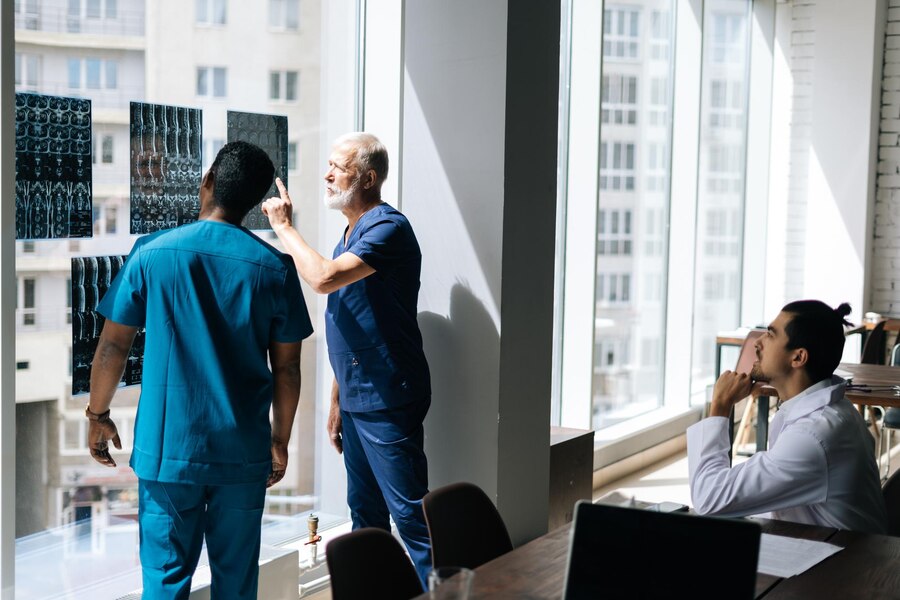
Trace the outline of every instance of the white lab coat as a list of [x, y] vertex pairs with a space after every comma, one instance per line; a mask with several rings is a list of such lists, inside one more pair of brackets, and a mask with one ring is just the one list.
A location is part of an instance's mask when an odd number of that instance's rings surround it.
[[844, 396], [846, 381], [835, 376], [815, 384], [783, 404], [770, 423], [769, 451], [759, 451], [746, 461], [732, 467], [728, 460], [729, 443], [726, 417], [710, 417], [688, 428], [687, 433], [690, 484], [692, 500], [696, 513], [738, 517], [770, 512], [772, 518], [871, 533], [885, 533], [887, 518], [874, 451], [874, 441], [858, 411]]

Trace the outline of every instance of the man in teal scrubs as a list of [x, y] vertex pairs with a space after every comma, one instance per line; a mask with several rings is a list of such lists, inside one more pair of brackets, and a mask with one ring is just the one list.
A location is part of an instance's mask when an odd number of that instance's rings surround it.
[[260, 202], [272, 182], [274, 167], [264, 151], [250, 143], [235, 142], [224, 145], [201, 183], [199, 221], [140, 239], [97, 309], [106, 318], [92, 366], [90, 401], [85, 412], [90, 421], [88, 440], [92, 457], [103, 465], [116, 466], [107, 444], [122, 447], [108, 411], [138, 327], [146, 327], [144, 371], [130, 463], [139, 479], [140, 554], [143, 574], [143, 598], [187, 598], [205, 535], [212, 576], [212, 598], [256, 598], [261, 521], [266, 488], [283, 478], [288, 460], [288, 443], [299, 398], [301, 340], [313, 332], [292, 260], [239, 225], [248, 211]]

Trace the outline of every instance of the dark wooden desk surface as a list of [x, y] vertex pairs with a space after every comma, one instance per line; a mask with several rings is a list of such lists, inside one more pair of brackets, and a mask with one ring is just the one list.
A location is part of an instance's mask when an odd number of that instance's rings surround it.
[[[470, 600], [505, 599], [542, 600], [547, 599], [560, 600], [563, 591], [569, 541], [570, 524], [567, 524], [479, 567], [475, 571]], [[438, 591], [432, 596], [426, 593], [417, 598], [424, 600], [431, 598], [439, 599], [443, 597]]]
[[[568, 550], [570, 525], [565, 525], [502, 556], [476, 569], [470, 599], [475, 600], [497, 599], [560, 600], [563, 591]], [[843, 581], [841, 590], [858, 589], [861, 584], [876, 590], [890, 585], [895, 598], [900, 592], [900, 570], [888, 572], [887, 555], [894, 561], [900, 559], [900, 538], [888, 538], [884, 536], [863, 536], [865, 542], [860, 549], [858, 557], [851, 553], [846, 569], [842, 567], [836, 574], [824, 569], [831, 576]], [[831, 528], [818, 527], [767, 519], [753, 519], [759, 522], [764, 533], [833, 543], [845, 545], [830, 538], [845, 536], [848, 545], [859, 538], [858, 534], [843, 533]], [[850, 598], [854, 595], [825, 593], [814, 596], [808, 595], [808, 589], [829, 590], [829, 585], [819, 586], [817, 575], [805, 579], [804, 574], [787, 580], [764, 574], [757, 574], [756, 598], [791, 598], [792, 588], [788, 588], [787, 595], [781, 597], [781, 587], [787, 582], [800, 582], [798, 598]], [[889, 543], [883, 548], [876, 543], [871, 549], [868, 538], [885, 538]], [[419, 600], [444, 598], [438, 590], [432, 597], [427, 594], [419, 596]], [[698, 564], [698, 576], [702, 576], [702, 566]], [[865, 564], [868, 558], [876, 562]], [[854, 596], [875, 598], [880, 596]], [[835, 560], [834, 556], [825, 562]], [[843, 550], [837, 556], [847, 552]], [[819, 568], [821, 564], [808, 572]]]
[[863, 598], [867, 600], [896, 599], [900, 594], [900, 538], [840, 531], [826, 541], [845, 548], [800, 575], [782, 580], [765, 596], [765, 600], [806, 600], [812, 598]]
[[[900, 367], [864, 364], [841, 363], [838, 369], [851, 373], [853, 384], [884, 385], [900, 385]], [[849, 400], [855, 404], [862, 405], [872, 405], [886, 407], [900, 407], [900, 397], [889, 391], [874, 391], [866, 393], [853, 391], [848, 391], [846, 395]]]

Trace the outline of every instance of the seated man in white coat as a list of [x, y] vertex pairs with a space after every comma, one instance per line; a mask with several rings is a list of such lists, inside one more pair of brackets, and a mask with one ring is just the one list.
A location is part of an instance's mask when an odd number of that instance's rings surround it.
[[[725, 371], [715, 384], [709, 417], [687, 429], [690, 487], [696, 513], [735, 517], [766, 513], [772, 518], [871, 533], [886, 532], [886, 512], [874, 455], [874, 440], [860, 414], [845, 397], [846, 381], [833, 374], [840, 361], [844, 344], [844, 318], [852, 309], [845, 303], [834, 309], [819, 301], [807, 300], [788, 303], [756, 343], [757, 358], [750, 375]], [[742, 464], [729, 465], [729, 413], [734, 404], [762, 387], [762, 381], [775, 388], [782, 402], [769, 427], [769, 451], [759, 451]]]

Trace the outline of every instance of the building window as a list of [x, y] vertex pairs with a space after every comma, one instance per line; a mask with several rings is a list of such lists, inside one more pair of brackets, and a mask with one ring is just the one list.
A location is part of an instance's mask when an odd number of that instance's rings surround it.
[[17, 18], [16, 28], [20, 27], [20, 22], [19, 18], [24, 29], [33, 30], [39, 29], [40, 21], [38, 0], [15, 0], [15, 11]]
[[203, 25], [224, 25], [227, 21], [227, 7], [226, 0], [195, 0], [196, 18], [196, 23]]
[[601, 145], [600, 160], [600, 190], [624, 190], [629, 191], [634, 190], [635, 173], [634, 156], [635, 145], [633, 143], [609, 142], [603, 141]]
[[298, 71], [272, 71], [270, 74], [269, 96], [270, 100], [296, 101], [298, 96], [297, 92], [298, 80]]
[[596, 294], [596, 298], [600, 305], [607, 306], [611, 304], [624, 304], [629, 302], [631, 297], [631, 273], [601, 273], [597, 275]]
[[744, 125], [744, 98], [742, 82], [717, 79], [710, 82], [709, 121], [710, 127], [728, 129], [726, 128], [743, 129]]
[[109, 164], [113, 163], [113, 135], [103, 135], [101, 147], [102, 147], [102, 163]]
[[709, 193], [730, 195], [741, 194], [743, 189], [744, 157], [743, 146], [735, 144], [720, 143], [709, 145], [707, 149], [708, 159], [706, 166], [706, 189]]
[[117, 230], [117, 207], [113, 206], [106, 206], [105, 223], [105, 234], [115, 234]]
[[203, 167], [204, 170], [208, 169], [211, 165], [218, 153], [226, 142], [222, 139], [213, 138], [204, 140], [204, 149], [202, 157]]
[[227, 73], [225, 67], [197, 67], [197, 73], [196, 88], [197, 96], [204, 97], [225, 98], [227, 89]]
[[299, 27], [299, 0], [269, 0], [269, 27], [277, 29], [297, 30]]
[[297, 142], [290, 142], [288, 145], [288, 170], [292, 171], [297, 169], [298, 159], [297, 153], [298, 151], [298, 146]]
[[650, 19], [650, 27], [651, 31], [650, 44], [650, 58], [654, 60], [669, 61], [669, 42], [671, 34], [670, 25], [670, 13], [666, 11], [653, 10], [651, 14]]
[[708, 257], [737, 257], [740, 251], [740, 234], [739, 228], [741, 221], [741, 216], [733, 210], [721, 208], [709, 208], [705, 213], [704, 255]]
[[668, 82], [668, 78], [654, 77], [650, 83], [650, 98], [648, 111], [648, 118], [650, 126], [659, 127], [664, 127], [668, 124], [667, 117], [669, 101]]
[[90, 18], [97, 19], [101, 18], [102, 10], [101, 4], [101, 0], [86, 0], [85, 14], [86, 18]]
[[39, 87], [40, 83], [41, 57], [39, 55], [23, 53], [15, 53], [15, 84], [17, 90], [35, 90]]
[[712, 15], [710, 51], [709, 59], [714, 63], [727, 63], [742, 64], [746, 55], [746, 16], [742, 13], [734, 13], [718, 12]]
[[639, 55], [640, 29], [639, 30], [640, 14], [639, 9], [622, 8], [604, 10], [604, 33], [603, 52], [605, 58], [619, 58], [638, 59]]
[[637, 121], [637, 77], [612, 74], [603, 76], [602, 89], [602, 124], [625, 124], [634, 125]]
[[70, 58], [68, 61], [68, 87], [71, 89], [81, 89], [81, 59], [74, 59]]
[[648, 143], [647, 148], [647, 160], [644, 178], [645, 188], [648, 192], [667, 192], [667, 174], [669, 166], [667, 152], [667, 145], [660, 143]]
[[105, 73], [105, 78], [104, 87], [107, 89], [115, 89], [118, 87], [117, 80], [118, 62], [111, 60], [104, 61]]
[[77, 33], [81, 32], [81, 25], [83, 20], [115, 19], [118, 17], [117, 4], [117, 0], [67, 0], [67, 31], [71, 33]]
[[35, 303], [36, 297], [36, 279], [27, 277], [22, 279], [22, 293], [20, 313], [22, 317], [22, 324], [28, 326], [33, 326], [36, 322], [36, 307]]
[[600, 209], [598, 215], [598, 255], [621, 255], [630, 256], [632, 252], [632, 210], [608, 210]]
[[32, 241], [24, 241], [23, 244], [23, 252], [26, 253], [34, 253], [35, 249], [35, 243]]
[[30, 366], [30, 361], [17, 361], [16, 364], [16, 370], [28, 370]]
[[86, 86], [89, 89], [101, 89], [101, 60], [90, 58], [85, 60]]
[[118, 67], [117, 61], [94, 58], [69, 58], [67, 63], [68, 81], [68, 88], [75, 90], [85, 89], [89, 90], [117, 89], [118, 85], [117, 79]]

